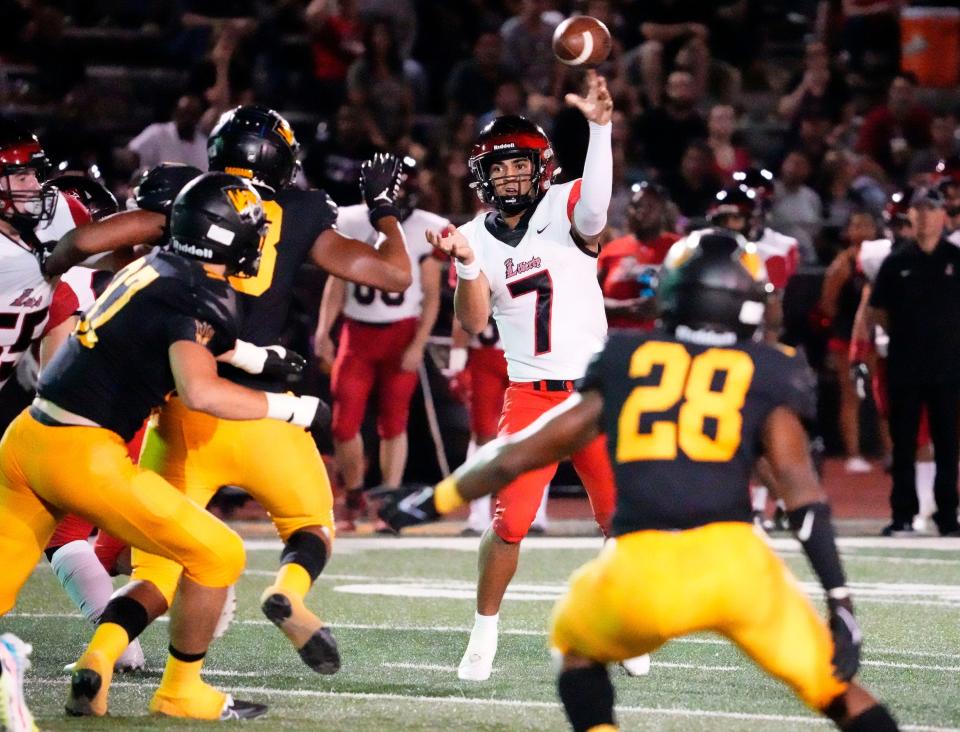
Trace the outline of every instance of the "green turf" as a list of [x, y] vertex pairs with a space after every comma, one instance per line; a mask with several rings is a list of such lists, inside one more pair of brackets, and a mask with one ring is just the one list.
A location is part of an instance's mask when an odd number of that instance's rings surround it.
[[[546, 599], [506, 602], [501, 617], [502, 635], [493, 677], [482, 685], [458, 681], [454, 671], [464, 647], [473, 612], [471, 584], [475, 577], [476, 551], [428, 548], [400, 539], [370, 549], [346, 539], [308, 600], [335, 627], [344, 667], [336, 677], [318, 677], [304, 667], [281, 634], [261, 618], [256, 600], [277, 560], [277, 550], [252, 549], [248, 554], [248, 574], [240, 581], [238, 620], [210, 652], [208, 680], [242, 697], [269, 702], [270, 713], [250, 728], [286, 730], [532, 730], [565, 729], [564, 718], [555, 698], [553, 673], [544, 635], [547, 613], [570, 571], [595, 554], [591, 548], [525, 549], [514, 588]], [[862, 681], [887, 703], [902, 723], [927, 728], [960, 728], [960, 704], [957, 681], [960, 670], [960, 585], [956, 585], [960, 560], [951, 552], [913, 549], [908, 542], [896, 547], [845, 551], [850, 579], [859, 590], [858, 614], [866, 636]], [[653, 674], [640, 680], [614, 675], [623, 729], [664, 730], [800, 730], [819, 724], [787, 690], [758, 671], [732, 646], [701, 636], [682, 643], [672, 643], [655, 653]], [[59, 669], [75, 658], [91, 633], [43, 565], [25, 586], [15, 612], [0, 623], [34, 645], [33, 666], [29, 672], [28, 699], [44, 730], [211, 729], [210, 723], [182, 723], [144, 716], [166, 652], [166, 624], [155, 624], [142, 639], [152, 673], [117, 677], [111, 695], [111, 717], [78, 721], [61, 716], [67, 679]], [[437, 587], [466, 597], [404, 597], [336, 591], [387, 582], [428, 592]], [[802, 556], [788, 549], [783, 556], [802, 581], [813, 581]], [[444, 668], [409, 668], [403, 664]]]

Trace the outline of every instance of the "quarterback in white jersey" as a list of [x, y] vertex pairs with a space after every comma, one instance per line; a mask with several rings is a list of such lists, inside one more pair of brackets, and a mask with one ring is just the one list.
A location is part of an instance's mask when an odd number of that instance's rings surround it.
[[36, 137], [9, 120], [0, 120], [0, 388], [8, 381], [26, 351], [43, 332], [53, 292], [53, 283], [42, 273], [38, 255], [45, 243], [54, 242], [88, 218], [84, 207], [75, 199], [40, 184], [48, 165], [46, 157]]
[[[418, 382], [418, 371], [427, 342], [439, 312], [441, 266], [426, 238], [426, 231], [450, 225], [446, 219], [416, 207], [418, 189], [416, 162], [410, 157], [404, 158], [398, 202], [411, 265], [412, 284], [403, 292], [390, 293], [330, 276], [325, 286], [315, 339], [317, 355], [332, 367], [331, 392], [333, 403], [332, 431], [336, 458], [346, 487], [345, 504], [339, 516], [338, 530], [353, 530], [365, 507], [362, 491], [365, 471], [364, 450], [360, 431], [371, 391], [376, 390], [380, 464], [383, 486], [400, 486], [406, 464], [409, 406]], [[339, 209], [337, 228], [344, 235], [376, 246], [384, 237], [370, 225], [367, 206], [360, 204]], [[344, 315], [339, 346], [335, 349], [329, 333], [340, 315]], [[388, 530], [385, 524], [377, 524], [379, 530]]]
[[[589, 124], [589, 140], [582, 179], [561, 185], [551, 185], [557, 162], [550, 141], [539, 127], [521, 116], [498, 117], [481, 131], [468, 162], [479, 198], [497, 210], [481, 214], [458, 229], [427, 233], [432, 245], [455, 258], [458, 280], [455, 296], [455, 314], [466, 332], [481, 333], [492, 313], [502, 338], [510, 380], [499, 425], [500, 435], [518, 432], [570, 396], [574, 380], [581, 378], [591, 357], [602, 349], [607, 328], [603, 300], [597, 277], [597, 258], [612, 191], [611, 121], [613, 104], [604, 78], [588, 70], [586, 97], [568, 93], [565, 101], [581, 110]], [[482, 681], [490, 676], [497, 643], [497, 626], [501, 601], [518, 563], [520, 541], [526, 536], [546, 486], [557, 469], [555, 464], [526, 474], [498, 494], [493, 524], [483, 537], [474, 629], [457, 674], [461, 679]], [[604, 442], [600, 438], [573, 456], [573, 463], [588, 492], [600, 527], [607, 526], [615, 500], [612, 474]]]

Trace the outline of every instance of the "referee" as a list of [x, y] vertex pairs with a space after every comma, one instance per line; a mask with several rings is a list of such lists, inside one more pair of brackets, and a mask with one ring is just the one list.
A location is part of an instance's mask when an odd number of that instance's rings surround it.
[[960, 400], [960, 249], [948, 242], [944, 235], [946, 219], [943, 196], [937, 188], [919, 188], [913, 193], [908, 213], [916, 238], [893, 252], [882, 262], [869, 303], [876, 322], [889, 333], [887, 383], [893, 452], [891, 504], [893, 521], [881, 532], [886, 536], [913, 536], [912, 522], [919, 509], [915, 483], [915, 453], [922, 408], [926, 408], [935, 453], [936, 471], [934, 490], [937, 510], [933, 517], [942, 536], [960, 536], [957, 514]]

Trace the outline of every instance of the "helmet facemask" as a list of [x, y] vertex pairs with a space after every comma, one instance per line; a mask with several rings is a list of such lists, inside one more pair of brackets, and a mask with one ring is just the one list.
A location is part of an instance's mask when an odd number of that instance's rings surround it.
[[[494, 206], [504, 214], [513, 215], [520, 213], [536, 203], [541, 194], [541, 184], [546, 168], [546, 161], [542, 159], [540, 151], [528, 148], [515, 149], [490, 153], [469, 160], [470, 168], [475, 180], [471, 185], [484, 202]], [[497, 184], [503, 185], [513, 180], [521, 184], [526, 180], [524, 176], [503, 176], [496, 179], [491, 179], [490, 172], [495, 163], [518, 158], [527, 158], [531, 164], [530, 185], [527, 192], [500, 196], [496, 191]]]
[[53, 219], [59, 197], [58, 190], [40, 185], [36, 188], [24, 189], [17, 189], [13, 177], [28, 171], [34, 171], [38, 183], [42, 184], [46, 176], [46, 165], [22, 165], [8, 164], [0, 167], [0, 216], [21, 233], [31, 232], [39, 226], [47, 224]]

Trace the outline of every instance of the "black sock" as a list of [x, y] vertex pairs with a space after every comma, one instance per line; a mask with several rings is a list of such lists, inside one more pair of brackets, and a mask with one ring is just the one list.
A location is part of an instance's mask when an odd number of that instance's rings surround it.
[[143, 605], [127, 596], [119, 596], [111, 599], [105, 608], [98, 624], [110, 622], [123, 627], [131, 642], [140, 635], [149, 623], [147, 610]]
[[310, 531], [300, 530], [293, 533], [288, 539], [281, 553], [281, 565], [292, 563], [296, 563], [304, 567], [312, 581], [316, 580], [326, 564], [328, 551], [325, 542], [317, 535]]
[[191, 663], [202, 660], [205, 656], [206, 652], [195, 654], [189, 654], [179, 651], [171, 643], [168, 647], [169, 652], [172, 657], [182, 662]]
[[593, 664], [589, 666], [562, 671], [558, 678], [558, 691], [568, 717], [575, 732], [584, 732], [596, 726], [605, 724], [614, 725], [614, 690], [605, 665]]
[[898, 732], [899, 728], [895, 720], [885, 706], [878, 703], [853, 719], [841, 728], [845, 732]]

